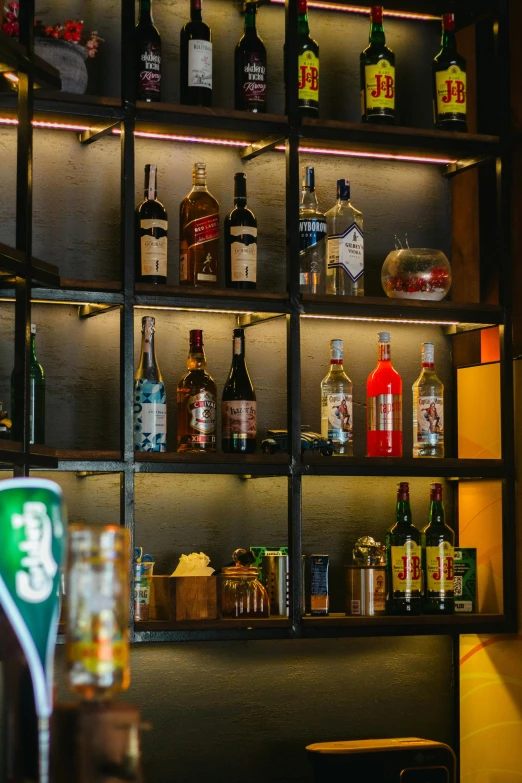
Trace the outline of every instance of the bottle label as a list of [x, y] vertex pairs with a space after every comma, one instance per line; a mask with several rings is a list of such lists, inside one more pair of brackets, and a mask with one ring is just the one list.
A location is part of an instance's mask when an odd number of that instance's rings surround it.
[[353, 223], [343, 234], [329, 236], [327, 242], [327, 250], [328, 268], [342, 268], [350, 278], [354, 282], [361, 278], [364, 272], [364, 240], [363, 233], [357, 224]]
[[259, 53], [251, 52], [244, 52], [243, 57], [243, 102], [250, 107], [260, 109], [265, 107], [266, 103], [266, 93], [267, 89], [266, 80], [266, 61]]
[[118, 640], [114, 631], [102, 627], [99, 631], [97, 641], [92, 641], [88, 638], [71, 642], [67, 646], [67, 661], [70, 666], [75, 664], [74, 669], [79, 671], [86, 671], [92, 674], [105, 679], [112, 673], [114, 674], [123, 672], [129, 667], [129, 644], [127, 640]]
[[[190, 272], [188, 267], [191, 257], [195, 252], [200, 251], [198, 255], [201, 265], [196, 274], [197, 282], [217, 283], [218, 242], [219, 238], [219, 212], [215, 214], [195, 219], [185, 226], [185, 232], [188, 240], [187, 249], [187, 260], [185, 272], [186, 277], [180, 279], [190, 280]], [[184, 246], [182, 242], [182, 256]], [[206, 243], [208, 248], [203, 247]], [[192, 263], [196, 263], [193, 258]]]
[[[353, 415], [352, 398], [342, 393], [327, 393], [322, 395], [322, 421], [327, 423], [327, 427], [323, 427], [327, 431], [327, 437], [336, 442], [347, 443], [351, 441], [353, 436]], [[323, 431], [323, 438], [326, 434]]]
[[166, 451], [166, 415], [167, 411], [165, 385], [161, 382], [157, 384], [141, 378], [135, 380], [134, 429], [134, 447], [136, 451], [150, 451], [161, 452]]
[[[257, 228], [246, 226], [230, 226], [231, 244], [231, 280], [234, 282], [256, 282], [257, 262]], [[252, 241], [248, 241], [251, 236]]]
[[212, 89], [212, 45], [211, 41], [195, 40], [188, 41], [188, 87], [202, 87]]
[[436, 444], [443, 438], [443, 397], [433, 396], [419, 396], [417, 407], [417, 442], [425, 444]]
[[140, 220], [140, 225], [142, 233], [141, 240], [141, 275], [153, 275], [166, 277], [167, 273], [167, 238], [168, 222], [165, 220], [153, 219]]
[[222, 401], [222, 438], [229, 438], [255, 438], [257, 431], [257, 405], [256, 401]]
[[420, 595], [421, 587], [421, 548], [416, 542], [409, 540], [402, 546], [391, 546], [392, 593], [399, 592], [406, 597], [410, 597]]
[[161, 72], [161, 47], [159, 42], [147, 42], [145, 45], [140, 57], [139, 86], [139, 92], [160, 96]]
[[[188, 407], [190, 418], [189, 423], [189, 427], [206, 437], [200, 439], [196, 436], [189, 436], [189, 442], [194, 443], [206, 443], [215, 442], [216, 419], [216, 400], [214, 395], [207, 391], [204, 391], [188, 398]], [[210, 440], [207, 436], [213, 436]]]
[[298, 100], [307, 102], [311, 101], [318, 102], [319, 98], [319, 59], [312, 51], [308, 50], [299, 55], [298, 60]]
[[466, 115], [467, 101], [467, 86], [466, 73], [460, 69], [457, 65], [453, 65], [445, 71], [440, 71], [435, 74], [436, 84], [436, 95], [437, 111], [438, 115], [453, 114], [457, 114]]
[[327, 226], [324, 218], [300, 218], [299, 225], [300, 251], [304, 251], [316, 245], [321, 241], [325, 240], [327, 232]]
[[375, 64], [365, 66], [365, 83], [366, 105], [366, 110], [385, 109], [393, 112], [395, 108], [395, 68], [388, 60], [384, 59]]
[[368, 397], [368, 430], [373, 431], [402, 431], [402, 395], [384, 394]]
[[454, 548], [450, 542], [445, 541], [436, 546], [426, 546], [426, 564], [427, 590], [431, 593], [438, 593], [440, 597], [453, 596], [454, 592]]
[[185, 230], [188, 237], [188, 245], [189, 249], [195, 245], [197, 245], [214, 240], [219, 239], [219, 213], [210, 215], [195, 219], [186, 225]]

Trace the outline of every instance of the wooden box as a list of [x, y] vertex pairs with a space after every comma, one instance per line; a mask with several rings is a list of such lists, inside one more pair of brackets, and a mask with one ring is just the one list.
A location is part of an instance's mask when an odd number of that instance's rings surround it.
[[218, 614], [217, 597], [217, 578], [213, 576], [207, 577], [183, 577], [153, 576], [151, 594], [150, 621], [161, 621], [206, 620], [217, 619]]

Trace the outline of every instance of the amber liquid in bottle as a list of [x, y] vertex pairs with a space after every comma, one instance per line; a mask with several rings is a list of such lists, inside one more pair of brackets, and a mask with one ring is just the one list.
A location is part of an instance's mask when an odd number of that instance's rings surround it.
[[190, 330], [190, 348], [187, 364], [188, 373], [179, 380], [177, 391], [178, 415], [178, 452], [194, 452], [199, 453], [216, 451], [216, 386], [214, 380], [206, 371], [206, 360], [203, 345], [203, 330]]
[[216, 199], [210, 194], [206, 185], [206, 165], [202, 163], [195, 163], [193, 170], [193, 188], [180, 204], [180, 284], [194, 286], [218, 286], [218, 277], [219, 227], [219, 205]]

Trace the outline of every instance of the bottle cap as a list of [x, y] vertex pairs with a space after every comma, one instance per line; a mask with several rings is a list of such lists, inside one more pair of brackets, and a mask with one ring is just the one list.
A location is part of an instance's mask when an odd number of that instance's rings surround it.
[[144, 316], [142, 319], [142, 328], [146, 328], [145, 327], [149, 322], [154, 328], [155, 322], [155, 318], [150, 316]]
[[305, 167], [303, 174], [303, 187], [309, 189], [312, 193], [315, 189], [315, 176], [313, 167]]
[[190, 342], [191, 348], [198, 348], [203, 346], [203, 330], [190, 330]]
[[382, 23], [383, 17], [383, 6], [377, 5], [379, 6], [372, 6], [371, 9], [370, 19], [372, 24], [378, 24]]
[[402, 482], [398, 484], [397, 495], [397, 500], [409, 500], [409, 482]]
[[234, 328], [233, 333], [234, 338], [244, 338], [245, 332], [246, 331], [242, 328]]
[[30, 328], [31, 334], [36, 334], [36, 324], [32, 323]]
[[434, 364], [434, 344], [430, 342], [426, 342], [422, 344], [421, 350], [422, 364]]
[[454, 13], [445, 13], [443, 16], [443, 31], [453, 31], [455, 28], [455, 17]]
[[246, 174], [242, 172], [234, 173], [234, 198], [242, 198], [246, 199]]
[[206, 178], [206, 164], [201, 162], [197, 162], [193, 164], [193, 178]]
[[430, 489], [430, 501], [442, 501], [442, 495], [443, 489], [441, 483], [432, 483]]
[[306, 14], [307, 12], [307, 0], [298, 0], [298, 14]]
[[336, 361], [342, 361], [343, 357], [343, 343], [342, 339], [332, 339], [330, 342], [331, 360]]
[[338, 179], [337, 182], [337, 198], [343, 200], [350, 200], [350, 182], [345, 179]]
[[391, 335], [390, 337], [390, 332], [379, 332], [378, 335], [380, 344], [381, 343], [390, 343]]

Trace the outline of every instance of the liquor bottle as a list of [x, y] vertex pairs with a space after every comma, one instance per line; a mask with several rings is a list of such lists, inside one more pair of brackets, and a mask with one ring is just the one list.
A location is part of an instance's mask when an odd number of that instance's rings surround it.
[[258, 35], [256, 26], [257, 0], [250, 0], [246, 3], [244, 33], [237, 45], [235, 51], [235, 109], [248, 111], [256, 113], [265, 113], [267, 106], [267, 59], [266, 50], [262, 40]]
[[363, 218], [362, 213], [353, 206], [350, 201], [350, 183], [344, 179], [339, 179], [337, 183], [337, 202], [326, 214], [328, 236], [327, 241], [326, 293], [339, 295], [364, 296], [364, 251]]
[[135, 48], [137, 60], [137, 99], [152, 102], [161, 101], [161, 38], [158, 30], [154, 25], [151, 8], [152, 0], [139, 0], [139, 16], [135, 31]]
[[300, 116], [318, 118], [319, 114], [319, 44], [310, 37], [307, 7], [307, 0], [298, 0], [298, 104]]
[[402, 457], [402, 379], [398, 372], [392, 367], [390, 355], [390, 332], [380, 332], [378, 346], [378, 364], [367, 380], [367, 457]]
[[466, 60], [458, 53], [455, 34], [455, 19], [453, 13], [445, 13], [443, 17], [441, 50], [434, 59], [433, 64], [434, 120], [436, 129], [467, 132], [466, 112], [467, 104]]
[[202, 21], [202, 11], [201, 0], [190, 0], [190, 21], [185, 24], [181, 31], [180, 40], [180, 86], [181, 104], [210, 107], [212, 103], [212, 36], [210, 27]]
[[417, 615], [421, 613], [421, 533], [413, 524], [409, 496], [409, 485], [406, 481], [398, 484], [396, 515], [395, 522], [386, 535], [386, 552], [388, 583], [388, 593], [386, 605], [386, 609], [389, 614], [410, 615]]
[[383, 16], [383, 6], [371, 6], [369, 46], [360, 54], [361, 105], [362, 122], [391, 125], [395, 123], [395, 55], [386, 45], [382, 20]]
[[[29, 423], [30, 431], [29, 436], [30, 444], [45, 444], [45, 376], [43, 368], [36, 357], [35, 348], [36, 325], [31, 323], [30, 366], [29, 370], [30, 376], [30, 400]], [[22, 416], [22, 378], [13, 370], [11, 377], [11, 405], [14, 427], [18, 429], [18, 424]], [[15, 432], [15, 438], [19, 437]]]
[[234, 176], [234, 207], [227, 215], [224, 222], [225, 240], [225, 270], [226, 286], [230, 288], [256, 290], [257, 263], [257, 221], [252, 211], [247, 207], [246, 182], [246, 174], [237, 172]]
[[178, 423], [178, 452], [216, 452], [216, 386], [214, 380], [206, 371], [206, 360], [203, 344], [203, 330], [190, 330], [190, 348], [187, 363], [188, 372], [179, 381], [177, 389]]
[[245, 358], [245, 330], [237, 327], [233, 332], [233, 353], [231, 369], [223, 391], [222, 400], [222, 449], [224, 453], [254, 453], [256, 445], [257, 423], [257, 407], [255, 391], [247, 369]]
[[321, 435], [333, 441], [335, 450], [338, 454], [353, 455], [353, 416], [352, 393], [352, 382], [343, 369], [343, 342], [339, 339], [334, 339], [330, 341], [331, 356], [329, 372], [321, 382]]
[[429, 522], [422, 532], [424, 583], [424, 593], [422, 605], [423, 612], [427, 614], [452, 614], [454, 610], [454, 532], [445, 522], [445, 515], [442, 497], [442, 483], [432, 483], [430, 491], [430, 499]]
[[218, 282], [219, 220], [219, 205], [216, 199], [210, 194], [206, 185], [206, 163], [195, 163], [193, 169], [193, 186], [191, 190], [181, 203], [180, 208], [180, 284], [195, 286], [199, 285], [216, 286]]
[[326, 237], [327, 229], [325, 216], [319, 209], [315, 189], [315, 179], [313, 166], [304, 168], [303, 185], [299, 215], [300, 261], [300, 290], [304, 293], [324, 293], [326, 256]]
[[165, 207], [157, 198], [157, 166], [153, 164], [146, 164], [145, 169], [145, 176], [144, 199], [138, 206], [136, 210], [136, 229], [137, 233], [136, 250], [136, 281], [157, 284], [165, 284], [167, 280], [167, 247], [168, 219]]
[[422, 344], [421, 356], [422, 366], [421, 374], [413, 385], [413, 457], [444, 457], [444, 404], [443, 400], [444, 386], [437, 376], [434, 367], [434, 344], [426, 342]]
[[144, 316], [142, 320], [142, 341], [140, 361], [135, 375], [134, 428], [134, 451], [159, 452], [166, 452], [167, 416], [166, 393], [161, 372], [156, 359], [154, 339], [155, 327], [155, 321], [154, 317]]

